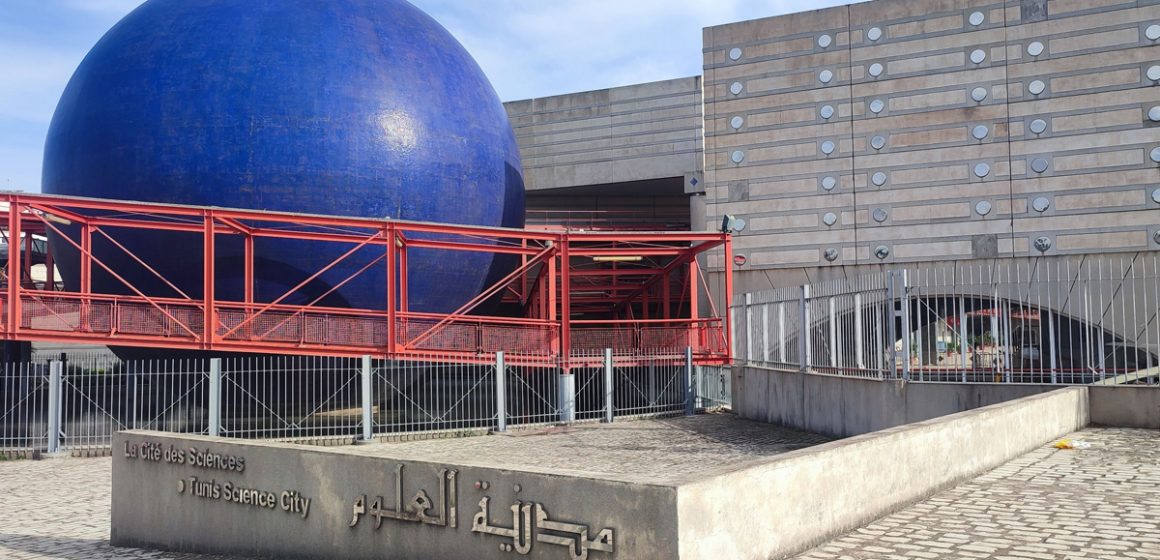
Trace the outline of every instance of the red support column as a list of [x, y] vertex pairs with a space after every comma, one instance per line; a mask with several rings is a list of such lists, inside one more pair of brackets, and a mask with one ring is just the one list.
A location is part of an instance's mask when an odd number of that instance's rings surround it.
[[[79, 289], [83, 296], [92, 295], [92, 287], [91, 283], [92, 277], [92, 226], [86, 223], [81, 226], [80, 231], [81, 239]], [[81, 331], [86, 332], [90, 330], [90, 317], [91, 299], [86, 297], [81, 299], [80, 319], [79, 326]]]
[[399, 311], [405, 313], [409, 312], [408, 279], [408, 251], [406, 243], [404, 241], [399, 247], [399, 263], [398, 286], [399, 284], [398, 307]]
[[205, 211], [203, 219], [203, 296], [204, 322], [202, 338], [202, 345], [204, 349], [211, 349], [213, 344], [216, 340], [217, 322], [217, 314], [215, 296], [215, 222], [211, 211]]
[[20, 289], [22, 269], [21, 262], [21, 210], [20, 205], [12, 199], [9, 203], [8, 224], [8, 280], [7, 293], [8, 305], [7, 328], [10, 337], [16, 334], [21, 324], [21, 312]]
[[81, 239], [79, 284], [79, 290], [82, 295], [91, 295], [92, 242], [92, 229], [90, 225], [86, 224], [82, 224], [80, 230]]
[[252, 310], [249, 304], [254, 303], [255, 273], [254, 268], [254, 259], [255, 241], [253, 235], [248, 233], [243, 233], [244, 237], [244, 269], [243, 273], [244, 291], [244, 302], [247, 304], [246, 311], [247, 316]]
[[386, 300], [387, 314], [387, 338], [386, 351], [389, 357], [394, 357], [398, 350], [397, 345], [397, 301], [398, 297], [397, 290], [397, 280], [398, 270], [396, 261], [398, 257], [396, 231], [393, 223], [387, 223], [385, 230], [385, 234], [388, 241], [386, 245]]
[[[547, 318], [551, 322], [556, 323], [557, 329], [551, 345], [551, 352], [558, 355], [561, 351], [562, 341], [562, 334], [564, 329], [563, 321], [558, 321], [557, 296], [557, 255], [551, 255], [546, 259], [547, 265], [547, 273], [546, 282], [540, 282], [544, 287], [547, 300], [546, 304]], [[560, 244], [559, 239], [556, 244]]]
[[571, 333], [571, 292], [570, 241], [567, 234], [562, 234], [560, 244], [561, 278], [561, 332], [560, 341], [561, 365], [565, 372], [569, 372], [571, 359], [570, 351]]

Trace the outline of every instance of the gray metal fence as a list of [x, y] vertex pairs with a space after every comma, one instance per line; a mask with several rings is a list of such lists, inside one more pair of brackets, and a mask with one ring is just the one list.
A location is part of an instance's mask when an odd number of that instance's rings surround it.
[[107, 449], [115, 430], [146, 429], [241, 438], [343, 443], [360, 440], [508, 430], [529, 426], [586, 421], [609, 421], [617, 417], [687, 413], [729, 405], [727, 370], [694, 368], [690, 352], [682, 359], [652, 359], [645, 355], [627, 356], [606, 352], [580, 357], [579, 365], [566, 372], [559, 367], [510, 365], [502, 352], [492, 361], [467, 363], [451, 356], [437, 361], [384, 361], [361, 358], [262, 356], [213, 359], [120, 361], [107, 355], [7, 365], [0, 380], [0, 450], [9, 453], [35, 450], [80, 452]]
[[1160, 383], [1160, 252], [1142, 252], [1123, 255], [1014, 259], [986, 262], [933, 264], [887, 269], [872, 274], [742, 295], [733, 305], [736, 356], [747, 363], [808, 372], [883, 379], [904, 379], [914, 381], [1082, 384], [1089, 383]]

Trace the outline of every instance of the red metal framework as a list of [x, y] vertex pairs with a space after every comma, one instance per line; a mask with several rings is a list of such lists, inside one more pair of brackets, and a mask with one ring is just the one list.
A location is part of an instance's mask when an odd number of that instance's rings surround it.
[[[697, 258], [708, 251], [724, 251], [723, 262], [730, 262], [731, 240], [727, 234], [707, 232], [585, 232], [494, 228], [171, 205], [40, 195], [0, 194], [0, 208], [7, 205], [0, 241], [13, 241], [24, 250], [9, 251], [0, 303], [0, 339], [67, 342], [196, 350], [352, 356], [369, 354], [381, 358], [491, 360], [495, 351], [506, 351], [509, 363], [552, 363], [567, 368], [595, 359], [596, 351], [607, 347], [626, 355], [675, 355], [692, 346], [695, 360], [702, 364], [725, 364], [731, 358], [727, 298], [733, 287], [728, 266], [720, 295], [711, 293]], [[451, 314], [413, 312], [408, 305], [407, 252], [416, 249], [484, 253], [519, 256], [517, 268]], [[279, 297], [267, 300], [255, 299], [254, 262], [260, 256], [255, 239], [295, 239], [303, 243], [337, 244], [346, 251]], [[358, 251], [369, 251], [376, 257], [331, 289], [339, 288], [374, 266], [386, 267], [386, 303], [383, 309], [337, 308], [287, 302], [302, 287]], [[202, 294], [192, 297], [120, 241], [143, 231], [181, 232], [204, 253], [188, 264], [201, 269]], [[53, 257], [65, 259], [64, 251], [45, 251], [49, 282], [32, 282], [32, 235], [49, 235], [57, 246], [67, 245], [77, 260], [78, 285], [55, 291]], [[241, 238], [244, 248], [242, 301], [226, 300], [214, 294], [224, 272], [214, 247], [226, 236]], [[149, 286], [135, 285], [93, 249], [95, 240], [128, 256], [150, 274]], [[120, 294], [94, 292], [94, 270], [117, 280]], [[510, 316], [473, 315], [483, 302], [501, 299]]]

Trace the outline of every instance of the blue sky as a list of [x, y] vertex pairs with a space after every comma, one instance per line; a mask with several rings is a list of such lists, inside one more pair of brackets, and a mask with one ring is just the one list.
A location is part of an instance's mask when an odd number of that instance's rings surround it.
[[[411, 0], [448, 28], [477, 59], [503, 100], [508, 101], [700, 74], [702, 27], [840, 4], [832, 0]], [[39, 191], [43, 143], [52, 112], [71, 74], [92, 45], [122, 17], [143, 0], [0, 0], [0, 190]]]

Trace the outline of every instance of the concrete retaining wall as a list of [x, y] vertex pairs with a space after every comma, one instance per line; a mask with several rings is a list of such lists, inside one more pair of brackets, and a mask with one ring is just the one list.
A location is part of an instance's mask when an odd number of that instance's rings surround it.
[[[582, 537], [593, 558], [677, 558], [676, 488], [669, 486], [625, 483], [566, 474], [552, 475], [367, 456], [358, 448], [326, 448], [136, 431], [114, 435], [111, 541], [112, 545], [269, 558], [434, 559], [566, 559]], [[488, 510], [484, 517], [482, 500], [487, 498]], [[526, 556], [520, 554], [521, 543], [527, 545]]]
[[1135, 428], [1160, 429], [1160, 387], [1123, 385], [1117, 386], [1101, 386], [1094, 385], [1088, 386], [1090, 405], [1091, 422], [1098, 425]]
[[836, 437], [846, 437], [930, 419], [1058, 389], [1059, 385], [908, 383], [790, 372], [756, 367], [735, 367], [733, 380], [734, 412], [744, 418], [783, 425]]
[[[906, 426], [892, 428], [790, 453], [761, 466], [678, 487], [681, 559], [733, 558], [738, 559], [782, 558], [864, 524], [944, 488], [995, 467], [1064, 434], [1086, 426], [1089, 420], [1086, 387], [1068, 388]], [[889, 402], [897, 395], [865, 391], [862, 403], [878, 406]]]

